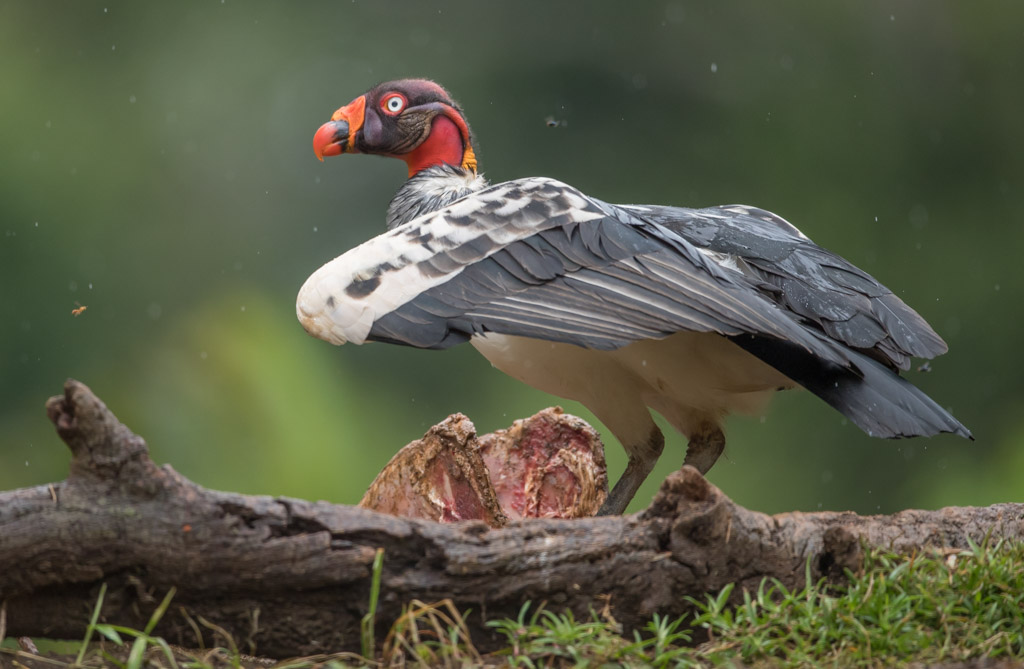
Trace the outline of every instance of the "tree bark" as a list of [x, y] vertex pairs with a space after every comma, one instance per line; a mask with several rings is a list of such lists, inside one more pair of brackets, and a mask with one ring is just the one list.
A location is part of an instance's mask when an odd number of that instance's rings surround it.
[[483, 621], [497, 617], [514, 617], [526, 601], [587, 616], [592, 609], [614, 617], [626, 630], [646, 623], [654, 612], [677, 616], [686, 610], [685, 596], [701, 597], [732, 583], [753, 588], [766, 576], [792, 587], [803, 586], [807, 567], [812, 578], [842, 578], [843, 568], [859, 569], [863, 543], [908, 553], [927, 546], [961, 548], [990, 536], [1024, 539], [1024, 504], [1002, 504], [984, 508], [952, 508], [863, 517], [852, 513], [789, 513], [771, 516], [740, 508], [689, 466], [667, 478], [650, 508], [630, 516], [563, 520], [524, 520], [494, 530], [477, 521], [448, 524], [399, 518], [355, 507], [210, 491], [151, 461], [144, 441], [123, 425], [84, 384], [68, 380], [64, 395], [49, 399], [46, 411], [73, 455], [67, 481], [0, 493], [0, 598], [6, 608], [7, 633], [12, 636], [81, 637], [102, 583], [109, 584], [101, 619], [141, 629], [168, 588], [177, 587], [174, 603], [155, 632], [173, 643], [197, 645], [194, 621], [201, 617], [229, 631], [242, 648], [277, 657], [360, 649], [360, 619], [367, 612], [373, 559], [378, 546], [385, 550], [376, 628], [380, 638], [410, 600], [430, 602], [450, 598], [460, 610], [473, 609], [466, 619], [476, 644], [483, 650], [499, 642]]

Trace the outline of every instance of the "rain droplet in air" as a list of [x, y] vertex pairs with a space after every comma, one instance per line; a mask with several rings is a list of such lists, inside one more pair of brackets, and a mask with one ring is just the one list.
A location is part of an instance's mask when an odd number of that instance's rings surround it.
[[717, 63], [712, 62], [710, 66], [710, 69], [712, 73], [717, 73], [718, 68]]

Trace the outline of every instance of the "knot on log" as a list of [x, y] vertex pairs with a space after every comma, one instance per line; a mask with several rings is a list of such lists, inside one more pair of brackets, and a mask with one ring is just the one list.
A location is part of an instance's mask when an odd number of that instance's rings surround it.
[[725, 555], [729, 552], [725, 547], [731, 539], [735, 506], [716, 486], [708, 482], [693, 466], [683, 466], [680, 470], [669, 475], [662, 485], [651, 506], [640, 516], [646, 520], [661, 518], [669, 523], [667, 548], [678, 562], [688, 567], [698, 576], [705, 575], [714, 570], [710, 563], [714, 562], [715, 550]]
[[849, 570], [853, 573], [860, 572], [863, 566], [864, 558], [864, 552], [861, 538], [844, 526], [834, 526], [826, 529], [823, 535], [823, 551], [817, 556], [817, 560], [814, 566], [817, 573], [825, 577], [832, 583], [842, 582], [845, 578], [845, 570]]
[[671, 521], [673, 538], [678, 535], [695, 544], [705, 546], [728, 539], [733, 514], [731, 501], [715, 486], [706, 480], [694, 467], [686, 465], [666, 478], [652, 504], [643, 514], [643, 519], [663, 518]]
[[47, 415], [56, 427], [58, 434], [72, 452], [68, 482], [75, 484], [76, 480], [95, 482], [100, 481], [130, 487], [132, 494], [153, 497], [161, 488], [161, 480], [174, 473], [170, 470], [160, 470], [150, 459], [145, 441], [120, 422], [99, 398], [84, 384], [69, 378], [65, 383], [63, 395], [51, 397], [46, 404]]

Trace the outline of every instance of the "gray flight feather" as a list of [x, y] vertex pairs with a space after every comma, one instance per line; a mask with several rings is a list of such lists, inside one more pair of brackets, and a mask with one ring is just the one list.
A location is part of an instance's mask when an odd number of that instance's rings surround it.
[[894, 368], [909, 369], [911, 357], [931, 358], [946, 352], [947, 346], [922, 317], [875, 279], [839, 256], [816, 245], [793, 226], [773, 213], [753, 207], [729, 205], [702, 209], [655, 206], [624, 207], [643, 219], [669, 228], [699, 248], [737, 258], [751, 274], [764, 282], [764, 292], [782, 307], [822, 329], [828, 336], [857, 349]]

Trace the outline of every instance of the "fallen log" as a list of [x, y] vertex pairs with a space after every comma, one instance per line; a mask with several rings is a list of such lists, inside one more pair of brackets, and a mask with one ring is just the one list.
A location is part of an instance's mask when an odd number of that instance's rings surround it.
[[[960, 548], [990, 536], [1024, 540], [1024, 504], [903, 512], [888, 516], [861, 516], [851, 513], [791, 513], [769, 516], [739, 507], [689, 466], [669, 476], [649, 509], [629, 516], [564, 520], [538, 519], [514, 521], [498, 530], [476, 521], [447, 524], [392, 516], [362, 508], [208, 490], [151, 461], [144, 441], [123, 425], [84, 384], [68, 380], [63, 395], [49, 399], [47, 413], [72, 453], [69, 475], [64, 482], [0, 493], [0, 605], [6, 609], [7, 635], [80, 638], [103, 582], [108, 586], [101, 619], [141, 629], [168, 588], [178, 588], [174, 603], [155, 632], [173, 643], [196, 646], [199, 616], [228, 631], [242, 648], [277, 657], [360, 649], [360, 621], [368, 607], [372, 562], [379, 546], [385, 551], [377, 616], [379, 638], [410, 600], [435, 601], [450, 598], [461, 611], [472, 610], [465, 620], [476, 644], [483, 650], [499, 642], [483, 622], [496, 617], [514, 617], [526, 600], [586, 616], [599, 610], [629, 629], [643, 625], [655, 613], [677, 616], [687, 610], [684, 597], [716, 592], [729, 583], [753, 588], [766, 576], [792, 587], [803, 586], [807, 569], [811, 578], [842, 578], [843, 569], [858, 570], [864, 543], [908, 553], [928, 546]], [[448, 430], [441, 438], [474, 440], [472, 429]]]

